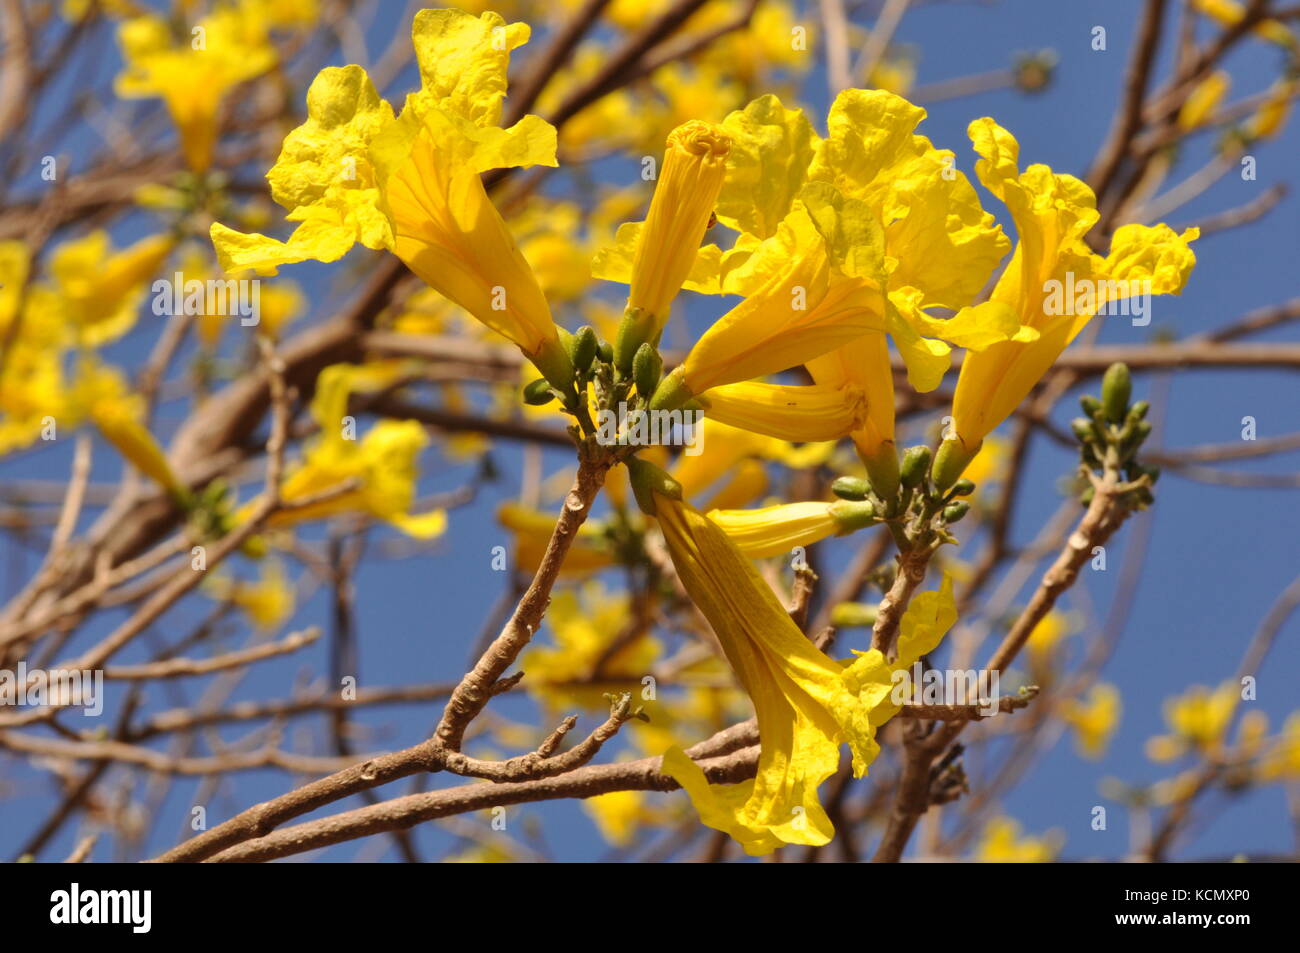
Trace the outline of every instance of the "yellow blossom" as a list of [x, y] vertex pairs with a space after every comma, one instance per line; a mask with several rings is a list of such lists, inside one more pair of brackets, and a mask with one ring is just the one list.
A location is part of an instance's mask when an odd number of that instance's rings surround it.
[[1055, 859], [1061, 847], [1061, 838], [1056, 831], [1040, 837], [1022, 835], [1020, 823], [1010, 818], [999, 817], [990, 820], [985, 827], [976, 850], [977, 861], [988, 863], [1049, 863]]
[[1150, 738], [1147, 745], [1147, 757], [1161, 762], [1175, 759], [1188, 751], [1211, 751], [1220, 747], [1239, 698], [1239, 689], [1234, 683], [1228, 682], [1212, 690], [1201, 685], [1193, 686], [1181, 695], [1167, 700], [1164, 707], [1164, 716], [1171, 734]]
[[708, 416], [734, 427], [790, 441], [823, 441], [839, 439], [852, 431], [865, 413], [865, 402], [860, 392], [854, 388], [822, 385], [794, 386], [749, 381], [719, 386], [705, 391], [698, 398]]
[[1063, 717], [1075, 730], [1078, 750], [1085, 758], [1096, 759], [1103, 755], [1118, 725], [1122, 709], [1119, 690], [1109, 683], [1098, 683], [1093, 685], [1086, 701], [1073, 700], [1064, 708]]
[[740, 551], [754, 559], [789, 553], [795, 546], [807, 546], [832, 536], [846, 535], [878, 521], [871, 503], [839, 500], [834, 502], [802, 502], [776, 505], [753, 510], [709, 510], [707, 517], [722, 528]]
[[[817, 787], [839, 768], [839, 746], [846, 742], [852, 751], [855, 776], [862, 776], [879, 750], [874, 738], [873, 709], [889, 699], [893, 669], [875, 649], [844, 666], [823, 655], [795, 626], [776, 596], [722, 530], [680, 498], [680, 487], [658, 469], [633, 459], [633, 483], [641, 508], [656, 517], [681, 583], [713, 629], [733, 670], [755, 707], [762, 748], [755, 780], [735, 785], [710, 786], [701, 768], [675, 746], [664, 754], [662, 769], [685, 788], [705, 824], [732, 835], [751, 854], [765, 854], [784, 843], [824, 845], [834, 834], [817, 796]], [[955, 619], [949, 584], [943, 593], [917, 597], [901, 631], [899, 665], [907, 665], [934, 648]]]
[[[988, 301], [958, 313], [955, 322], [975, 313], [1008, 315], [1036, 332], [1034, 339], [1007, 339], [966, 355], [956, 389], [952, 412], [955, 435], [944, 441], [935, 465], [935, 477], [944, 488], [956, 480], [984, 437], [1009, 416], [1061, 353], [1101, 309], [1136, 295], [1180, 293], [1196, 261], [1189, 244], [1200, 234], [1194, 227], [1179, 235], [1167, 226], [1123, 225], [1114, 232], [1106, 259], [1091, 252], [1083, 238], [1099, 218], [1091, 188], [1073, 176], [1057, 174], [1044, 165], [1032, 165], [1022, 174], [1018, 167], [1018, 142], [1006, 131], [987, 118], [970, 123], [969, 132], [980, 159], [975, 168], [982, 183], [1008, 206], [1017, 229], [1019, 243]], [[1066, 288], [1074, 289], [1074, 300], [1066, 301]]]
[[205, 581], [205, 588], [214, 599], [225, 600], [236, 606], [259, 628], [266, 631], [276, 630], [293, 614], [295, 603], [295, 591], [281, 563], [273, 558], [261, 561], [260, 578], [254, 582], [215, 577]]
[[480, 174], [495, 168], [555, 165], [555, 129], [534, 115], [505, 130], [499, 126], [510, 51], [529, 39], [526, 24], [507, 25], [495, 12], [474, 17], [457, 10], [422, 10], [414, 17], [413, 40], [422, 82], [397, 118], [359, 65], [321, 70], [307, 94], [308, 120], [287, 136], [277, 163], [267, 175], [275, 199], [299, 225], [287, 243], [213, 224], [212, 237], [224, 270], [248, 268], [273, 271], [279, 265], [311, 259], [334, 262], [358, 242], [371, 249], [389, 249], [428, 284], [513, 343], [558, 387], [568, 387], [573, 373], [539, 282], [484, 188]]
[[219, 7], [178, 39], [164, 18], [149, 14], [125, 21], [119, 27], [118, 37], [124, 60], [124, 70], [116, 79], [116, 93], [123, 97], [162, 97], [180, 135], [183, 153], [192, 172], [205, 173], [210, 166], [218, 129], [218, 111], [222, 100], [233, 87], [270, 69], [278, 58], [266, 35], [266, 22], [249, 11], [232, 6]]
[[1184, 130], [1196, 129], [1208, 120], [1226, 97], [1231, 85], [1231, 75], [1225, 70], [1219, 70], [1202, 80], [1187, 98], [1178, 114], [1178, 126]]
[[[1191, 7], [1224, 27], [1232, 27], [1240, 21], [1245, 14], [1245, 7], [1236, 0], [1191, 0]], [[1272, 19], [1264, 19], [1251, 29], [1255, 35], [1285, 48], [1292, 49], [1296, 48], [1296, 37], [1283, 22]]]

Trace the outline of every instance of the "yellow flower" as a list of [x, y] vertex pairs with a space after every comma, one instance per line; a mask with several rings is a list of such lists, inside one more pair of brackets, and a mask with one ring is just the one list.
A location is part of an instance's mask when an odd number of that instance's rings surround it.
[[592, 710], [609, 709], [605, 693], [639, 691], [642, 678], [650, 672], [661, 653], [661, 644], [645, 629], [628, 639], [626, 629], [631, 621], [626, 598], [609, 592], [599, 582], [590, 582], [577, 591], [565, 590], [555, 594], [546, 619], [553, 635], [554, 647], [538, 646], [530, 648], [521, 664], [529, 673], [529, 690], [555, 710], [577, 705]]
[[790, 441], [823, 441], [836, 440], [851, 433], [867, 410], [862, 395], [856, 388], [821, 385], [793, 386], [750, 381], [724, 385], [707, 390], [697, 398], [709, 417], [734, 427]]
[[[680, 498], [680, 487], [660, 470], [634, 459], [629, 464], [641, 509], [656, 517], [682, 585], [711, 625], [735, 674], [755, 707], [762, 746], [755, 780], [719, 788], [709, 784], [702, 769], [675, 746], [665, 753], [661, 769], [685, 787], [704, 824], [732, 835], [750, 854], [765, 854], [784, 843], [819, 845], [829, 841], [834, 831], [817, 797], [817, 787], [838, 769], [840, 744], [851, 746], [855, 775], [861, 777], [879, 750], [874, 738], [873, 709], [889, 699], [892, 671], [877, 651], [868, 652], [849, 665], [841, 665], [820, 652], [796, 627], [775, 595], [722, 530]], [[932, 650], [955, 619], [949, 585], [946, 604], [934, 594], [920, 602], [900, 638], [900, 663], [910, 665], [919, 655]]]
[[1251, 139], [1267, 139], [1276, 137], [1285, 125], [1295, 98], [1300, 90], [1300, 84], [1295, 79], [1275, 83], [1268, 98], [1248, 121], [1245, 128], [1246, 136]]
[[287, 242], [238, 233], [216, 222], [210, 231], [222, 265], [228, 271], [246, 268], [273, 271], [278, 265], [306, 260], [335, 261], [358, 242], [371, 249], [389, 249], [429, 285], [517, 345], [553, 384], [568, 388], [573, 373], [538, 280], [485, 191], [480, 175], [490, 169], [555, 164], [555, 129], [534, 115], [505, 130], [499, 126], [510, 51], [526, 42], [530, 31], [524, 23], [507, 25], [495, 12], [477, 18], [456, 10], [422, 10], [415, 17], [412, 37], [423, 83], [396, 118], [361, 67], [327, 68], [319, 73], [308, 92], [308, 121], [287, 136], [277, 163], [268, 174], [274, 199], [300, 224]]
[[177, 128], [186, 162], [194, 173], [204, 173], [209, 168], [218, 130], [218, 111], [221, 101], [233, 87], [266, 71], [276, 64], [277, 56], [267, 37], [265, 22], [245, 9], [230, 6], [218, 8], [178, 40], [164, 18], [149, 14], [123, 22], [117, 34], [125, 65], [116, 82], [116, 93], [123, 98], [162, 97]]
[[1057, 174], [1044, 165], [1032, 165], [1022, 174], [1017, 167], [1019, 145], [1009, 133], [987, 118], [971, 123], [969, 130], [976, 152], [982, 156], [975, 169], [982, 183], [1006, 204], [1016, 225], [1019, 240], [1012, 258], [987, 301], [958, 313], [955, 322], [974, 314], [1001, 313], [1037, 332], [1033, 340], [1018, 336], [966, 354], [953, 401], [954, 436], [945, 441], [935, 464], [936, 480], [945, 488], [955, 481], [978, 448], [981, 440], [1011, 414], [1062, 352], [1102, 308], [1138, 295], [1180, 293], [1196, 261], [1189, 244], [1200, 234], [1194, 227], [1179, 235], [1167, 226], [1124, 225], [1115, 231], [1107, 258], [1093, 254], [1082, 239], [1099, 218], [1091, 188], [1073, 176]]
[[1063, 640], [1076, 629], [1075, 620], [1068, 614], [1058, 610], [1051, 610], [1039, 621], [1031, 632], [1026, 645], [1031, 669], [1041, 677], [1049, 676], [1053, 661]]
[[[1245, 12], [1243, 5], [1235, 0], [1191, 0], [1192, 7], [1220, 25], [1226, 27], [1231, 27], [1241, 20]], [[1264, 19], [1251, 29], [1255, 35], [1288, 49], [1296, 47], [1296, 38], [1283, 22], [1272, 19]]]
[[[515, 535], [515, 564], [518, 569], [534, 573], [540, 565], [555, 526], [555, 515], [531, 509], [515, 503], [504, 503], [497, 511], [498, 522]], [[580, 527], [560, 570], [562, 575], [582, 574], [607, 568], [614, 564], [614, 554], [603, 538], [601, 527], [589, 520]]]
[[[387, 368], [332, 364], [319, 374], [311, 411], [322, 432], [285, 479], [279, 491], [284, 502], [306, 504], [273, 513], [267, 524], [273, 527], [292, 525], [340, 514], [361, 512], [385, 521], [405, 533], [418, 539], [431, 539], [445, 532], [447, 517], [442, 508], [419, 514], [410, 514], [418, 476], [417, 457], [429, 440], [420, 424], [414, 421], [381, 420], [359, 441], [355, 439], [355, 422], [346, 417], [348, 397], [354, 389], [380, 387], [392, 371]], [[305, 502], [326, 493], [327, 499]]]
[[239, 608], [259, 629], [270, 631], [278, 628], [293, 614], [295, 603], [295, 591], [280, 562], [274, 559], [262, 560], [259, 581], [253, 582], [216, 577], [209, 579], [205, 584], [205, 588], [214, 599], [228, 601]]
[[89, 419], [106, 439], [137, 469], [170, 493], [178, 503], [185, 504], [190, 492], [176, 476], [163, 450], [144, 424], [144, 403], [140, 395], [130, 392], [124, 377], [117, 371], [88, 358], [80, 363], [67, 405], [74, 420]]
[[742, 552], [754, 559], [788, 553], [796, 546], [807, 546], [831, 536], [846, 535], [876, 522], [877, 516], [870, 502], [839, 501], [831, 502], [804, 502], [776, 505], [753, 510], [710, 510], [707, 517], [719, 526]]
[[1107, 683], [1098, 683], [1092, 686], [1088, 701], [1071, 701], [1063, 712], [1064, 719], [1074, 727], [1078, 749], [1084, 757], [1095, 760], [1103, 755], [1118, 725], [1122, 709], [1119, 691], [1116, 687]]
[[645, 817], [646, 792], [638, 791], [615, 791], [585, 799], [582, 803], [583, 808], [593, 819], [602, 837], [613, 847], [625, 847], [631, 844]]
[[1261, 759], [1260, 776], [1265, 781], [1300, 778], [1300, 712], [1293, 712], [1287, 719], [1269, 752]]
[[662, 165], [646, 221], [619, 237], [636, 243], [632, 261], [627, 318], [620, 329], [615, 354], [617, 365], [629, 369], [636, 350], [644, 341], [656, 342], [668, 317], [669, 307], [695, 263], [702, 237], [709, 226], [713, 208], [724, 179], [731, 139], [717, 126], [694, 119], [674, 129], [669, 136]]
[[1201, 82], [1186, 99], [1178, 115], [1178, 126], [1184, 130], [1192, 130], [1204, 124], [1213, 114], [1225, 98], [1231, 86], [1231, 75], [1225, 70], [1217, 70]]
[[172, 238], [161, 235], [143, 239], [120, 251], [114, 251], [107, 231], [95, 230], [79, 239], [62, 244], [52, 254], [49, 264], [50, 281], [33, 288], [34, 304], [56, 313], [82, 347], [96, 347], [120, 338], [135, 325], [141, 301], [149, 282], [157, 273], [173, 247]]
[[1041, 837], [1023, 836], [1018, 822], [1010, 818], [1000, 817], [988, 821], [976, 850], [977, 861], [988, 863], [1048, 863], [1054, 860], [1061, 847], [1061, 837], [1055, 830]]
[[1239, 698], [1239, 689], [1234, 683], [1228, 682], [1212, 690], [1200, 685], [1191, 687], [1181, 695], [1167, 700], [1164, 707], [1164, 717], [1171, 731], [1170, 735], [1152, 737], [1148, 742], [1146, 755], [1153, 760], [1162, 762], [1175, 759], [1188, 751], [1211, 751], [1218, 748], [1226, 732]]

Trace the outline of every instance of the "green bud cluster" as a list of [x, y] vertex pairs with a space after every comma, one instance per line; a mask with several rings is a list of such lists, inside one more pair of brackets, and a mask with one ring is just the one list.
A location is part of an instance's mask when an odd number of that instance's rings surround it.
[[[1081, 463], [1088, 469], [1099, 472], [1109, 465], [1122, 472], [1126, 482], [1144, 482], [1132, 491], [1132, 501], [1139, 507], [1152, 504], [1153, 500], [1150, 487], [1159, 477], [1159, 468], [1141, 465], [1134, 457], [1152, 431], [1152, 425], [1146, 418], [1151, 406], [1147, 401], [1131, 402], [1132, 392], [1131, 375], [1126, 365], [1116, 362], [1103, 375], [1100, 399], [1089, 394], [1080, 397], [1080, 406], [1085, 416], [1071, 420], [1071, 429], [1080, 446]], [[1085, 505], [1091, 502], [1096, 491], [1089, 485], [1079, 497]]]

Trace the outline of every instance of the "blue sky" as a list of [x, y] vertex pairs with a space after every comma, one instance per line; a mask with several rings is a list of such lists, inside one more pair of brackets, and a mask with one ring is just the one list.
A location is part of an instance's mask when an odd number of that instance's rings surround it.
[[[1234, 673], [1250, 635], [1297, 570], [1295, 491], [1210, 486], [1168, 474], [1160, 482], [1156, 507], [1132, 520], [1112, 545], [1107, 573], [1085, 573], [1082, 582], [1103, 619], [1124, 572], [1128, 544], [1149, 520], [1150, 544], [1119, 645], [1102, 674], [1123, 692], [1124, 720], [1106, 756], [1098, 762], [1080, 760], [1068, 738], [1060, 739], [1002, 804], [1030, 831], [1062, 830], [1067, 857], [1116, 856], [1129, 842], [1124, 812], [1098, 792], [1104, 778], [1148, 783], [1169, 773], [1144, 757], [1145, 739], [1162, 732], [1161, 702], [1193, 683], [1214, 685]], [[1128, 0], [1058, 2], [1010, 0], [984, 4], [924, 3], [905, 17], [897, 39], [920, 47], [918, 82], [923, 84], [1005, 67], [1015, 51], [1052, 48], [1060, 58], [1052, 88], [1036, 97], [1009, 90], [933, 104], [920, 131], [957, 154], [959, 167], [970, 174], [973, 160], [964, 128], [974, 118], [990, 114], [1019, 138], [1022, 165], [1038, 161], [1082, 176], [1109, 129], [1125, 73], [1137, 5]], [[489, 566], [492, 546], [509, 544], [492, 514], [519, 491], [522, 453], [504, 443], [493, 453], [503, 478], [483, 488], [473, 504], [454, 510], [450, 533], [426, 556], [367, 564], [356, 578], [363, 686], [454, 679], [464, 670], [469, 645], [505, 580]], [[1293, 297], [1300, 219], [1291, 196], [1260, 224], [1207, 237], [1197, 245], [1198, 267], [1182, 297], [1156, 299], [1153, 325], [1140, 329], [1121, 319], [1106, 322], [1101, 344], [1136, 344], [1161, 331], [1185, 337], [1219, 326], [1252, 309]], [[1237, 440], [1244, 415], [1256, 417], [1260, 439], [1294, 432], [1300, 424], [1294, 377], [1275, 370], [1242, 372], [1188, 371], [1175, 375], [1161, 425], [1168, 449]], [[1294, 849], [1282, 790], [1274, 787], [1232, 800], [1212, 799], [1206, 820], [1175, 857]], [[562, 860], [598, 859], [606, 848], [576, 802], [510, 808], [511, 836], [533, 830], [549, 855]], [[1294, 169], [1300, 126], [1293, 124], [1280, 139], [1258, 150], [1258, 179], [1245, 182], [1233, 174], [1169, 219], [1175, 225], [1250, 201]], [[1033, 444], [1012, 539], [1026, 543], [1060, 503], [1057, 479], [1073, 467], [1072, 455], [1040, 437]], [[1, 778], [0, 853], [8, 856], [52, 805], [47, 781], [21, 768]], [[1300, 700], [1293, 679], [1300, 657], [1300, 618], [1283, 628], [1259, 680], [1259, 705], [1276, 728]], [[285, 697], [302, 676], [323, 677], [328, 661], [324, 642], [285, 661], [254, 668], [231, 699]], [[391, 748], [421, 741], [438, 717], [436, 706], [406, 706], [359, 718], [383, 730], [372, 745]], [[279, 771], [242, 773], [208, 804], [210, 821], [286, 790], [292, 779]], [[1276, 50], [1250, 40], [1230, 59], [1234, 98], [1266, 88], [1278, 71]], [[155, 853], [178, 838], [199, 783], [182, 777], [173, 787], [146, 853]], [[0, 479], [62, 478], [72, 450], [66, 445], [0, 463]], [[473, 478], [473, 469], [433, 453], [426, 456], [426, 491], [456, 488]], [[134, 334], [109, 355], [130, 367], [152, 346], [156, 329], [147, 313]], [[168, 707], [196, 697], [204, 682], [191, 680], [149, 692], [151, 707]], [[308, 266], [292, 272], [319, 300], [338, 268]], [[197, 615], [177, 610], [155, 628], [158, 642], [176, 641]], [[454, 841], [435, 825], [425, 824], [415, 834], [427, 856], [436, 857]], [[1230, 465], [1248, 472], [1295, 472], [1297, 454]], [[329, 604], [322, 593], [300, 607], [292, 625], [327, 622]], [[1189, 148], [1171, 183], [1199, 168], [1211, 155], [1205, 136]], [[824, 76], [815, 71], [804, 96], [816, 117], [827, 107]], [[1090, 830], [1091, 808], [1100, 803], [1111, 808], [1109, 830]], [[98, 618], [69, 648], [89, 643], [115, 620]], [[9, 589], [22, 571], [8, 545], [2, 578]], [[117, 462], [101, 448], [95, 478], [113, 479]], [[70, 826], [44, 856], [54, 859], [69, 850], [75, 832]], [[716, 314], [713, 302], [687, 310], [692, 328]], [[1077, 412], [1074, 394], [1059, 403], [1054, 417], [1062, 425]], [[349, 860], [362, 850], [355, 842], [324, 853], [330, 860]], [[529, 717], [525, 702], [503, 699], [498, 708], [509, 716]], [[547, 450], [548, 475], [569, 464], [565, 452]], [[371, 47], [405, 24], [377, 22]], [[181, 404], [159, 414], [163, 432], [185, 413]], [[1107, 50], [1090, 49], [1093, 26], [1107, 29]], [[1139, 376], [1134, 398], [1150, 396], [1153, 377]], [[1294, 329], [1283, 328], [1255, 339], [1294, 339]], [[837, 542], [822, 559], [830, 567], [847, 546]], [[1007, 223], [997, 200], [982, 193], [986, 207]], [[622, 163], [610, 163], [610, 176], [632, 175]], [[127, 223], [118, 239], [131, 238], [142, 223]], [[403, 782], [382, 790], [385, 795], [408, 792]], [[122, 661], [138, 660], [138, 649], [123, 654]]]

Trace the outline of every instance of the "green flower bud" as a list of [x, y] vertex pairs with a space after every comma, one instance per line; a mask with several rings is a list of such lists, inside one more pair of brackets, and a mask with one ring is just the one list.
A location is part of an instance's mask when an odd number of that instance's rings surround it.
[[859, 477], [843, 476], [836, 479], [832, 484], [831, 489], [834, 495], [845, 500], [860, 501], [865, 500], [871, 491], [871, 485], [869, 481]]
[[1115, 363], [1110, 366], [1103, 377], [1102, 386], [1102, 408], [1107, 420], [1115, 424], [1121, 424], [1126, 417], [1132, 389], [1130, 372], [1124, 363]]
[[541, 406], [551, 402], [555, 397], [551, 383], [544, 378], [538, 378], [524, 387], [523, 392], [523, 399], [526, 404], [537, 406]]
[[954, 497], [962, 497], [971, 495], [975, 491], [976, 487], [975, 482], [964, 478], [957, 481], [953, 486], [951, 492]]
[[653, 395], [659, 384], [662, 371], [662, 359], [655, 348], [649, 343], [642, 343], [636, 353], [632, 365], [633, 377], [638, 393], [648, 401]]
[[900, 479], [903, 486], [913, 489], [924, 481], [930, 468], [931, 454], [930, 449], [922, 445], [907, 449], [903, 456], [900, 471]]
[[1080, 417], [1072, 419], [1070, 426], [1072, 431], [1081, 444], [1089, 444], [1097, 442], [1099, 436], [1092, 420]]
[[970, 504], [966, 501], [956, 501], [948, 505], [943, 509], [942, 513], [944, 521], [948, 524], [955, 524], [965, 517], [970, 510]]
[[580, 374], [589, 369], [598, 351], [599, 343], [595, 330], [589, 324], [580, 328], [573, 336], [572, 357], [575, 368]]
[[614, 355], [613, 346], [607, 341], [601, 340], [598, 345], [597, 354], [601, 362], [608, 364], [612, 363]]
[[1140, 420], [1145, 419], [1150, 409], [1150, 405], [1148, 401], [1142, 400], [1133, 404], [1129, 411], [1129, 419], [1136, 420]]
[[1091, 418], [1095, 418], [1101, 410], [1101, 402], [1094, 396], [1085, 394], [1080, 397], [1080, 405], [1085, 415]]
[[932, 475], [936, 489], [940, 492], [945, 492], [956, 483], [961, 474], [979, 452], [982, 442], [968, 450], [960, 438], [954, 437], [942, 442], [935, 457]]
[[1084, 489], [1080, 495], [1080, 502], [1085, 506], [1090, 505], [1095, 496], [1095, 488], [1090, 485]]

